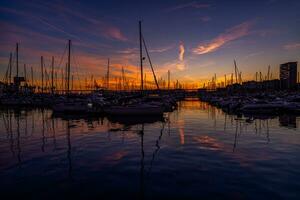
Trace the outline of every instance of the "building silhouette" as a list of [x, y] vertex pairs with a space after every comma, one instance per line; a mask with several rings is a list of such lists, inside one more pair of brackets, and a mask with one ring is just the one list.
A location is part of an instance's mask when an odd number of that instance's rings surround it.
[[292, 89], [296, 88], [297, 84], [297, 62], [289, 62], [280, 65], [280, 81], [281, 89]]

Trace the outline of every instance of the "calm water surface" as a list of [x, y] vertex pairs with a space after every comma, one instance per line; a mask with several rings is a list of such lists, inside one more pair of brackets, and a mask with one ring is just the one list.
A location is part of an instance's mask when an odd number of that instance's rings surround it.
[[270, 119], [247, 120], [228, 115], [217, 109], [205, 103], [197, 101], [181, 101], [176, 111], [165, 115], [165, 122], [159, 121], [150, 123], [127, 125], [116, 122], [112, 122], [105, 118], [87, 119], [69, 119], [53, 118], [50, 110], [19, 111], [5, 110], [0, 111], [1, 116], [0, 125], [0, 191], [2, 197], [41, 199], [79, 198], [86, 199], [300, 199], [300, 119], [292, 116], [283, 116]]

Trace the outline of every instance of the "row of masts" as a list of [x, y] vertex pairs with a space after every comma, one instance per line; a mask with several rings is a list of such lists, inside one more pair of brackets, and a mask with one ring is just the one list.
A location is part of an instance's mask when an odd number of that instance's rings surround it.
[[[44, 91], [53, 93], [59, 88], [64, 91], [68, 93], [74, 89], [74, 74], [71, 75], [71, 39], [68, 42], [68, 62], [66, 63], [65, 70], [61, 70], [62, 77], [61, 78], [61, 83], [59, 86], [58, 81], [57, 70], [54, 70], [54, 56], [52, 56], [51, 63], [51, 70], [50, 75], [45, 67], [44, 58], [45, 57], [41, 56], [41, 86], [37, 88], [43, 93], [46, 92]], [[171, 86], [171, 79], [170, 70], [168, 70], [167, 75], [167, 82], [161, 78], [157, 80], [146, 45], [145, 41], [140, 30], [140, 72], [141, 79], [140, 86], [140, 90], [149, 89], [153, 89], [152, 82], [147, 84], [147, 79], [146, 74], [143, 73], [143, 60], [144, 60], [142, 48], [144, 44], [144, 46], [150, 65], [154, 78], [155, 84], [157, 89], [172, 89], [181, 89], [185, 88], [184, 85], [177, 80], [173, 82], [173, 86]], [[224, 74], [224, 82], [217, 84], [217, 77], [215, 73], [212, 79], [205, 87], [215, 88], [220, 87], [226, 87], [227, 85], [231, 85], [235, 83], [242, 84], [243, 81], [242, 76], [242, 72], [238, 69], [235, 59], [234, 62], [234, 75], [232, 72], [230, 79]], [[101, 87], [107, 89], [112, 88], [110, 85], [110, 60], [108, 57], [107, 64], [107, 71], [105, 81], [103, 79], [102, 84], [98, 84], [98, 82], [92, 75], [89, 82], [87, 78], [85, 78], [85, 87], [82, 87], [79, 83], [79, 90], [93, 90], [101, 85]], [[130, 81], [126, 77], [124, 68], [122, 65], [121, 72], [121, 77], [114, 77], [115, 90], [131, 90], [138, 87], [135, 81]], [[12, 83], [12, 69], [13, 55], [14, 54], [10, 53], [9, 64], [5, 77], [6, 83]], [[268, 66], [268, 74], [264, 77], [261, 72], [256, 72], [255, 77], [256, 81], [272, 80], [272, 74], [270, 71], [270, 66]], [[19, 45], [17, 42], [16, 47], [16, 76], [14, 77], [19, 77]], [[26, 84], [30, 83], [27, 76], [26, 64], [24, 64], [24, 79]], [[33, 67], [30, 68], [31, 74], [31, 86], [34, 86], [34, 78]], [[141, 30], [141, 23], [139, 23], [139, 27]]]
[[[167, 73], [167, 82], [161, 78], [159, 80], [156, 76], [142, 31], [142, 24], [139, 20], [139, 47], [140, 77], [130, 82], [126, 77], [124, 68], [122, 65], [121, 77], [115, 77], [114, 81], [116, 90], [136, 90], [137, 88], [142, 91], [145, 89], [185, 89], [187, 88], [186, 84], [181, 83], [177, 80], [173, 82], [173, 86], [171, 86], [170, 69]], [[34, 84], [33, 67], [30, 68], [31, 74], [31, 87], [39, 86], [37, 87], [42, 93], [47, 92], [53, 93], [58, 90], [59, 86], [58, 81], [57, 72], [54, 68], [54, 56], [52, 56], [51, 63], [51, 72], [49, 78], [49, 74], [45, 68], [44, 58], [41, 55], [41, 83]], [[215, 89], [221, 87], [227, 87], [228, 85], [239, 84], [243, 83], [242, 73], [237, 66], [236, 60], [234, 60], [234, 73], [224, 75], [224, 80], [218, 81], [216, 73], [209, 82], [204, 83], [203, 87], [206, 88]], [[13, 84], [19, 86], [21, 82], [25, 82], [25, 85], [28, 86], [29, 80], [28, 82], [26, 66], [24, 63], [24, 77], [19, 77], [19, 45], [17, 42], [16, 47], [16, 75], [12, 82], [12, 72], [13, 54], [10, 52], [9, 64], [4, 78], [4, 82], [9, 85]], [[74, 90], [74, 74], [71, 74], [71, 40], [68, 40], [68, 56], [65, 68], [61, 70], [61, 79], [60, 90], [64, 91], [68, 94], [72, 90]], [[92, 74], [89, 84], [87, 78], [85, 78], [85, 88], [81, 87], [81, 82], [78, 77], [79, 90], [93, 90], [96, 88], [104, 88], [108, 90], [112, 89], [110, 77], [110, 60], [108, 57], [107, 66], [107, 72], [103, 79], [102, 84], [99, 84]], [[269, 64], [267, 74], [263, 75], [261, 71], [255, 73], [255, 81], [258, 82], [274, 80]], [[145, 58], [143, 55], [143, 48], [145, 52], [151, 68], [151, 72], [155, 83], [147, 81], [146, 72], [144, 75], [144, 62]], [[137, 79], [140, 79], [140, 83], [136, 85]], [[198, 88], [198, 84], [194, 84], [193, 87]], [[298, 73], [298, 84], [299, 82], [299, 71]], [[149, 86], [147, 88], [147, 82]]]
[[[225, 74], [222, 79], [222, 77], [218, 79], [216, 73], [214, 75], [211, 80], [203, 84], [203, 88], [212, 89], [220, 88], [224, 88], [230, 85], [236, 84], [240, 84], [241, 85], [245, 81], [242, 76], [242, 72], [238, 69], [237, 65], [236, 60], [233, 61], [234, 67], [234, 73], [229, 74], [229, 76], [228, 78], [228, 74]], [[268, 72], [264, 75], [261, 71], [257, 72], [255, 72], [254, 78], [255, 82], [258, 82], [269, 81], [273, 80], [273, 75], [271, 71], [271, 67], [269, 64], [267, 71]], [[299, 71], [298, 73], [298, 83], [299, 81]]]
[[[57, 71], [54, 70], [54, 56], [52, 56], [51, 63], [51, 74], [50, 72], [51, 79], [49, 85], [49, 74], [45, 68], [45, 63], [44, 58], [42, 55], [40, 60], [41, 74], [41, 81], [38, 88], [43, 94], [45, 91], [49, 92], [54, 93], [58, 87], [58, 83]], [[139, 21], [139, 32], [140, 54], [140, 90], [143, 91], [146, 84], [146, 74], [144, 74], [143, 63], [144, 58], [143, 55], [143, 46], [146, 53], [151, 69], [154, 78], [156, 89], [159, 89], [159, 83], [156, 77], [152, 64], [145, 40], [142, 34], [142, 30], [141, 21]], [[61, 85], [61, 89], [65, 88], [66, 93], [69, 93], [73, 88], [73, 83], [74, 77], [71, 73], [71, 39], [68, 42], [68, 60], [67, 60], [65, 72], [62, 71]], [[115, 79], [116, 85], [116, 89], [129, 89], [130, 85], [125, 76], [125, 71], [122, 66], [121, 77], [121, 82], [119, 78]], [[10, 56], [9, 66], [6, 74], [4, 79], [7, 84], [11, 85], [12, 83], [15, 84], [15, 81], [12, 82], [11, 76], [12, 68], [12, 52]], [[19, 79], [19, 45], [17, 42], [16, 47], [16, 74], [15, 78]], [[108, 59], [107, 67], [106, 82], [106, 89], [110, 89], [110, 59]], [[23, 82], [25, 82], [25, 86], [29, 86], [29, 82], [27, 78], [26, 70], [26, 66], [24, 63], [24, 73]], [[91, 79], [90, 88], [98, 87], [97, 82], [92, 75]], [[31, 86], [34, 87], [35, 85], [33, 79], [33, 70], [31, 66]], [[168, 89], [170, 89], [170, 73], [168, 70]], [[136, 88], [137, 84], [135, 82], [131, 84], [131, 88]], [[88, 88], [87, 79], [85, 77], [86, 89]], [[70, 80], [72, 83], [70, 86]], [[102, 88], [104, 85], [102, 83]]]
[[[9, 64], [4, 78], [4, 82], [8, 85], [20, 86], [19, 85], [18, 80], [21, 80], [21, 82], [25, 82], [25, 86], [29, 86], [30, 81], [28, 80], [27, 75], [26, 64], [24, 64], [24, 76], [22, 77], [19, 76], [19, 43], [17, 43], [16, 46], [16, 77], [15, 75], [13, 82], [12, 79], [13, 56], [10, 52]], [[40, 60], [41, 72], [41, 86], [39, 87], [42, 93], [43, 93], [45, 89], [49, 89], [48, 83], [50, 82], [50, 91], [53, 93], [55, 89], [58, 85], [57, 71], [54, 70], [54, 56], [52, 56], [51, 63], [51, 81], [49, 81], [49, 74], [47, 73], [47, 69], [45, 69], [44, 58], [42, 55]], [[69, 40], [68, 43], [68, 61], [66, 64], [65, 76], [63, 71], [62, 69], [62, 84], [61, 88], [65, 88], [65, 89], [68, 94], [73, 87], [73, 75], [70, 74], [71, 63], [71, 40]], [[33, 69], [31, 66], [31, 87], [35, 86], [34, 81]], [[72, 78], [72, 83], [70, 86], [70, 81]], [[65, 84], [64, 86], [64, 82], [63, 80], [65, 80]], [[54, 81], [55, 78], [55, 83]]]
[[[161, 78], [159, 80], [156, 76], [146, 43], [144, 37], [142, 33], [142, 24], [139, 20], [139, 38], [140, 60], [140, 78], [134, 79], [130, 81], [126, 76], [125, 71], [123, 65], [121, 71], [121, 77], [115, 77], [113, 81], [116, 88], [111, 87], [110, 72], [110, 59], [108, 59], [107, 64], [107, 70], [106, 77], [102, 79], [102, 84], [99, 83], [92, 74], [90, 79], [85, 78], [85, 87], [81, 87], [83, 81], [78, 79], [79, 86], [79, 90], [93, 90], [96, 88], [104, 88], [108, 90], [112, 89], [121, 90], [136, 90], [138, 89], [142, 91], [145, 89], [176, 89], [181, 89], [185, 86], [177, 80], [171, 84], [171, 73], [168, 69], [167, 77], [167, 81]], [[52, 56], [51, 63], [50, 68], [51, 66], [50, 73], [45, 66], [45, 60], [42, 55], [40, 59], [40, 64], [41, 78], [34, 82], [34, 72], [32, 67], [30, 68], [31, 74], [31, 82], [27, 76], [26, 66], [24, 63], [24, 77], [19, 77], [19, 43], [16, 44], [16, 76], [14, 77], [14, 81], [12, 81], [12, 75], [13, 56], [11, 52], [10, 55], [9, 65], [4, 80], [8, 85], [16, 85], [15, 80], [22, 80], [22, 82], [25, 82], [24, 86], [34, 88], [34, 90], [42, 93], [47, 92], [53, 93], [59, 90], [63, 91], [68, 94], [72, 90], [74, 90], [74, 74], [71, 74], [71, 40], [68, 41], [68, 56], [66, 65], [65, 69], [61, 69], [61, 76], [60, 85], [58, 79], [59, 68], [55, 70], [54, 64], [55, 66], [54, 56]], [[146, 54], [147, 59], [151, 68], [151, 72], [153, 76], [154, 80], [154, 85], [152, 81], [147, 81], [147, 75], [144, 71], [144, 63], [145, 58], [143, 55], [143, 49]], [[140, 79], [140, 83], [138, 85], [136, 81]], [[20, 86], [20, 81], [17, 85]]]

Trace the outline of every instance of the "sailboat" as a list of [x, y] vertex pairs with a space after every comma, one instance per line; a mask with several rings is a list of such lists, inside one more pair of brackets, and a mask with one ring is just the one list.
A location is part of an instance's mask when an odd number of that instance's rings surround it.
[[[164, 112], [164, 108], [162, 104], [154, 104], [150, 102], [146, 102], [140, 101], [141, 102], [137, 102], [130, 104], [119, 106], [121, 105], [113, 105], [104, 109], [105, 113], [116, 116], [144, 116], [142, 117], [151, 116], [162, 116]], [[149, 60], [150, 64], [154, 77], [154, 79], [159, 90], [159, 88], [154, 71], [152, 65], [148, 52], [147, 48], [146, 48], [144, 39], [142, 35], [141, 21], [139, 21], [139, 36], [140, 60], [141, 80], [141, 93], [143, 94], [144, 85], [143, 84], [143, 59], [144, 61], [142, 48], [144, 43], [144, 46]]]
[[95, 111], [95, 109], [93, 106], [87, 99], [70, 96], [70, 60], [71, 60], [70, 56], [71, 52], [71, 40], [69, 40], [68, 43], [68, 53], [67, 74], [67, 96], [63, 97], [56, 102], [52, 107], [53, 111], [56, 115], [57, 113], [76, 114], [85, 114], [90, 113]]

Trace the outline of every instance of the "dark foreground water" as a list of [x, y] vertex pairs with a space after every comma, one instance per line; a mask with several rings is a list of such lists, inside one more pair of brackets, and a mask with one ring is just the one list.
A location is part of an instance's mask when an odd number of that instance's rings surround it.
[[166, 115], [166, 121], [133, 125], [123, 125], [104, 118], [92, 119], [69, 119], [53, 118], [49, 110], [20, 111], [2, 110], [0, 124], [0, 192], [2, 199], [19, 197], [23, 199], [67, 199], [176, 199], [300, 199], [300, 119], [292, 116], [284, 116], [261, 120], [247, 120], [228, 115], [217, 109], [199, 101], [182, 101], [178, 110]]

